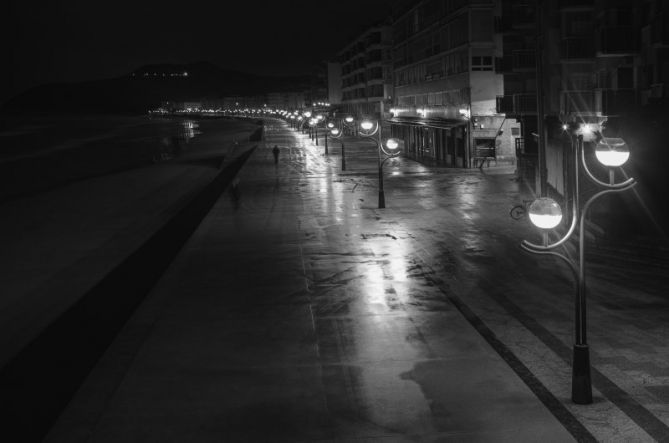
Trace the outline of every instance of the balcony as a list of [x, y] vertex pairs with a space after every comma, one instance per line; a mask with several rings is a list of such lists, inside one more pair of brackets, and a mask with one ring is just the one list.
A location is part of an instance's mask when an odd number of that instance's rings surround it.
[[513, 17], [509, 16], [494, 16], [494, 27], [495, 33], [503, 33], [501, 34], [513, 32]]
[[590, 9], [594, 8], [594, 0], [559, 0], [559, 7], [561, 10]]
[[512, 5], [512, 27], [516, 29], [525, 29], [533, 27], [536, 25], [536, 10], [534, 4], [523, 4], [519, 5]]
[[594, 91], [562, 91], [560, 97], [560, 110], [561, 114], [568, 115], [593, 116], [600, 115], [598, 110], [602, 107], [596, 106], [595, 93]]
[[604, 27], [596, 34], [596, 48], [597, 56], [601, 57], [612, 56], [623, 56], [635, 54], [639, 52], [638, 41], [638, 33], [633, 27]]
[[512, 65], [513, 71], [517, 72], [522, 71], [532, 71], [536, 69], [536, 52], [533, 50], [513, 50], [512, 53]]
[[614, 89], [604, 89], [602, 90], [598, 90], [595, 95], [597, 108], [604, 116], [617, 116], [633, 112], [636, 106], [636, 91], [632, 89], [612, 90]]
[[498, 113], [504, 113], [508, 115], [521, 115], [536, 114], [537, 99], [535, 94], [529, 93], [524, 93], [520, 94], [515, 94], [511, 95], [497, 96], [497, 102], [496, 107]]
[[589, 37], [570, 37], [562, 40], [560, 46], [560, 56], [562, 60], [573, 60], [593, 58], [595, 53], [594, 50], [594, 45], [592, 41]]
[[504, 73], [508, 73], [513, 72], [513, 61], [512, 56], [508, 55], [502, 57], [497, 57], [495, 60], [495, 70], [497, 74]]
[[651, 24], [651, 44], [658, 46], [669, 46], [669, 12], [663, 11], [654, 18]]
[[511, 53], [495, 60], [495, 67], [496, 73], [527, 72], [536, 70], [536, 52], [533, 50], [513, 50]]

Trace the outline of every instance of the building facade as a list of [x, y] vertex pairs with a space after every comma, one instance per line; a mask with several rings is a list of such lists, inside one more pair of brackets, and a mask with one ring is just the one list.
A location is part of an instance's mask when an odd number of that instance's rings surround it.
[[332, 105], [337, 106], [341, 104], [342, 100], [342, 68], [341, 63], [335, 62], [327, 62], [328, 102]]
[[[661, 179], [666, 174], [654, 169], [667, 162], [668, 156], [665, 152], [666, 126], [659, 122], [667, 122], [669, 69], [669, 2], [665, 0], [642, 0], [635, 2], [616, 0], [562, 0], [554, 2], [538, 2], [531, 0], [502, 0], [502, 14], [495, 25], [503, 40], [503, 56], [495, 63], [504, 80], [504, 93], [497, 98], [497, 111], [521, 123], [522, 136], [518, 144], [521, 177], [538, 193], [543, 185], [549, 193], [559, 197], [567, 194], [568, 154], [572, 142], [563, 127], [588, 124], [610, 137], [623, 137], [630, 147], [632, 159], [627, 166], [638, 175], [645, 175], [645, 183], [658, 182], [648, 187], [658, 189], [667, 186]], [[538, 141], [541, 135], [545, 141], [545, 185], [542, 184], [538, 154]], [[540, 126], [537, 109], [543, 106], [543, 118]]]
[[344, 113], [360, 117], [382, 119], [387, 112], [392, 99], [392, 29], [390, 25], [379, 25], [371, 27], [350, 43], [337, 55], [341, 65], [341, 79], [342, 105], [340, 109]]
[[410, 3], [397, 11], [393, 21], [393, 74], [395, 97], [389, 120], [392, 135], [404, 139], [405, 155], [420, 161], [455, 167], [475, 167], [492, 162], [515, 163], [515, 139], [520, 135], [518, 123], [497, 112], [496, 99], [503, 91], [503, 78], [495, 69], [495, 60], [501, 56], [501, 39], [495, 32], [495, 21], [501, 12], [499, 1], [483, 0], [429, 0]]

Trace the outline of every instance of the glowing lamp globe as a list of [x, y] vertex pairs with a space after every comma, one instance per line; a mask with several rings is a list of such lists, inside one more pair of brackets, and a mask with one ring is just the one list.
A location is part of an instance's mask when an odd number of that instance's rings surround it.
[[320, 121], [324, 119], [324, 116], [320, 114], [316, 116], [316, 118], [319, 122]]
[[312, 113], [309, 111], [305, 111], [303, 115], [307, 118], [311, 117]]
[[559, 204], [550, 198], [542, 197], [534, 201], [529, 208], [529, 218], [532, 223], [539, 228], [547, 230], [552, 229], [559, 225], [562, 219], [562, 212]]
[[330, 122], [327, 124], [328, 128], [334, 128], [334, 123]]
[[333, 136], [335, 136], [339, 135], [340, 132], [339, 129], [335, 128], [332, 128], [330, 131]]
[[400, 141], [394, 138], [390, 138], [382, 145], [382, 149], [385, 154], [392, 157], [399, 155], [401, 150], [400, 145]]
[[373, 124], [371, 121], [365, 120], [360, 125], [363, 130], [368, 131], [372, 129], [373, 128]]
[[347, 116], [345, 119], [346, 122], [348, 123], [352, 123], [354, 120], [354, 118], [350, 116]]
[[629, 159], [630, 153], [628, 147], [623, 139], [619, 138], [603, 138], [597, 145], [595, 149], [595, 155], [599, 162], [608, 167], [618, 167], [624, 164]]

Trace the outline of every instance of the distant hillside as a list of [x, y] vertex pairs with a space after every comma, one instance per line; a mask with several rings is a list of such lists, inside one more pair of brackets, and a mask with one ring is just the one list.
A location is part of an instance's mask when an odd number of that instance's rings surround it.
[[171, 64], [143, 66], [124, 77], [86, 82], [49, 84], [33, 88], [8, 101], [2, 109], [3, 113], [52, 111], [71, 112], [143, 112], [160, 104], [162, 100], [179, 101], [192, 101], [207, 98], [213, 99], [237, 95], [257, 95], [269, 92], [303, 90], [308, 83], [307, 77], [285, 77], [265, 76], [226, 70], [207, 62], [179, 65]]

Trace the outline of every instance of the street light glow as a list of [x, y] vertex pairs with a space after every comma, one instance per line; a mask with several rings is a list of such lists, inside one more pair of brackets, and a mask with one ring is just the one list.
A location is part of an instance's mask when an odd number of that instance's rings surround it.
[[608, 167], [618, 167], [624, 164], [629, 159], [630, 153], [626, 143], [622, 138], [603, 138], [597, 145], [595, 149], [595, 155], [599, 162]]
[[351, 123], [355, 120], [354, 119], [352, 116], [347, 116], [345, 119], [345, 120], [347, 123]]
[[364, 120], [360, 125], [363, 130], [368, 131], [372, 129], [374, 125], [373, 124], [371, 121], [367, 120]]
[[529, 208], [529, 217], [531, 222], [536, 226], [541, 229], [547, 230], [552, 229], [559, 225], [562, 219], [562, 212], [559, 204], [550, 198], [542, 197], [534, 201]]
[[339, 135], [340, 130], [336, 128], [332, 128], [331, 131], [330, 131], [333, 136], [335, 136]]
[[391, 138], [386, 141], [386, 146], [390, 151], [394, 151], [398, 149], [399, 145], [398, 141], [396, 139], [392, 138]]

